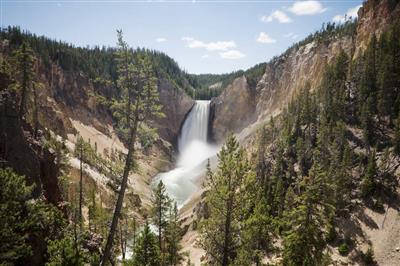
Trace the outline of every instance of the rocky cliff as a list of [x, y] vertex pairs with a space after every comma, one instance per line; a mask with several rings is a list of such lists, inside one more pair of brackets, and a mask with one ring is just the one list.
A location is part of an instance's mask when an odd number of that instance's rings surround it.
[[[51, 149], [44, 148], [40, 140], [34, 139], [32, 135], [33, 130], [29, 125], [19, 120], [15, 102], [17, 98], [12, 93], [4, 91], [0, 91], [0, 162], [2, 167], [10, 167], [16, 170], [18, 174], [26, 176], [28, 185], [35, 185], [34, 190], [34, 196], [38, 197], [43, 194], [48, 202], [61, 208], [62, 202], [62, 198], [60, 189], [58, 185], [58, 180], [59, 170], [56, 161], [56, 157], [54, 153]], [[2, 88], [8, 86], [2, 78], [0, 84]]]
[[211, 110], [210, 129], [211, 127], [211, 139], [215, 141], [220, 141], [230, 132], [234, 132], [242, 129], [244, 125], [250, 124], [254, 116], [255, 107], [255, 99], [256, 91], [248, 85], [246, 77], [242, 75], [242, 77], [237, 78], [216, 98], [212, 101]]
[[[65, 137], [70, 133], [76, 133], [76, 129], [70, 120], [79, 121], [88, 126], [92, 126], [107, 135], [111, 134], [110, 128], [114, 123], [111, 113], [103, 99], [110, 99], [115, 93], [116, 87], [111, 83], [105, 84], [91, 81], [89, 78], [82, 74], [64, 70], [56, 64], [51, 65], [50, 71], [47, 71], [42, 63], [37, 64], [43, 86], [39, 92], [40, 104], [41, 109], [39, 113], [43, 116], [41, 120], [44, 126], [49, 128], [58, 134]], [[186, 114], [192, 106], [194, 102], [184, 91], [166, 79], [159, 79], [158, 84], [158, 89], [162, 106], [165, 117], [151, 122], [158, 130], [159, 135], [165, 140], [174, 144], [178, 136], [180, 126]]]
[[325, 66], [333, 61], [342, 49], [353, 58], [357, 57], [365, 48], [372, 35], [379, 36], [395, 19], [400, 17], [400, 6], [398, 0], [383, 0], [381, 1], [367, 1], [359, 11], [359, 17], [354, 34], [332, 34], [324, 37], [312, 38], [290, 48], [286, 52], [267, 63], [264, 75], [258, 83], [255, 91], [249, 90], [241, 77], [237, 79], [219, 96], [212, 100], [212, 107], [214, 115], [211, 125], [213, 140], [222, 142], [228, 131], [238, 134], [240, 138], [244, 138], [253, 132], [258, 125], [272, 116], [279, 114], [299, 89], [309, 83], [312, 89], [316, 89], [320, 84]]
[[179, 135], [181, 126], [187, 114], [194, 104], [194, 100], [181, 90], [175, 87], [169, 81], [162, 79], [158, 84], [158, 88], [160, 100], [163, 106], [162, 110], [165, 115], [165, 117], [157, 119], [154, 123], [154, 125], [158, 130], [159, 133], [162, 138], [168, 141], [176, 147], [177, 139]]

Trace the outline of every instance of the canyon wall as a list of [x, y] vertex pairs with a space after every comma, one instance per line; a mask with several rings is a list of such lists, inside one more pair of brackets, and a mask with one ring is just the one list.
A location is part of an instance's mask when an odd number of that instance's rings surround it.
[[333, 36], [320, 40], [312, 40], [299, 46], [294, 46], [279, 56], [267, 63], [264, 75], [258, 83], [255, 91], [249, 89], [248, 85], [244, 83], [244, 77], [238, 78], [220, 95], [212, 100], [213, 119], [210, 124], [211, 128], [211, 138], [217, 142], [222, 142], [228, 132], [237, 133], [240, 139], [246, 138], [250, 134], [261, 124], [272, 116], [278, 115], [300, 88], [309, 83], [313, 90], [317, 89], [321, 82], [325, 66], [333, 62], [342, 49], [352, 58], [358, 57], [366, 47], [367, 43], [374, 34], [378, 37], [395, 19], [400, 17], [400, 6], [398, 0], [388, 0], [376, 1], [366, 1], [358, 13], [359, 15], [355, 36], [346, 34]]

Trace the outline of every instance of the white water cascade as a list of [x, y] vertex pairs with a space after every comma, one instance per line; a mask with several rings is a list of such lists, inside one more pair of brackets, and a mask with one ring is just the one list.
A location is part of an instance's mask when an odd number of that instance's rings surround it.
[[198, 100], [195, 104], [184, 122], [178, 141], [179, 156], [176, 167], [172, 170], [168, 172], [159, 174], [155, 180], [157, 184], [160, 179], [164, 184], [167, 191], [172, 198], [177, 201], [177, 205], [181, 206], [189, 199], [190, 195], [198, 189], [200, 184], [198, 184], [199, 178], [205, 174], [207, 159], [214, 156], [218, 151], [218, 147], [207, 143], [207, 139], [210, 107], [210, 101], [202, 101]]

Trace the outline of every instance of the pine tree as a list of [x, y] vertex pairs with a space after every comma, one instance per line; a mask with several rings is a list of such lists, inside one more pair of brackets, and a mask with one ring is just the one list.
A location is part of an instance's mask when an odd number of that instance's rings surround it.
[[346, 115], [345, 110], [346, 100], [346, 82], [348, 66], [348, 56], [342, 49], [336, 60], [335, 64], [328, 66], [323, 78], [322, 85], [322, 92], [323, 114], [325, 118], [328, 123], [332, 123], [338, 121], [339, 119], [344, 120]]
[[60, 239], [49, 241], [48, 246], [48, 251], [49, 259], [45, 266], [65, 266], [72, 265], [81, 266], [85, 265], [84, 257], [76, 255], [76, 246], [75, 241], [72, 236], [68, 235]]
[[136, 59], [136, 67], [133, 63], [133, 53], [126, 42], [123, 39], [122, 31], [118, 31], [118, 50], [116, 54], [117, 58], [118, 72], [119, 76], [117, 84], [124, 96], [115, 101], [113, 106], [114, 114], [119, 121], [120, 126], [127, 132], [128, 152], [126, 159], [120, 188], [107, 241], [101, 262], [102, 266], [106, 264], [110, 256], [116, 230], [121, 212], [129, 174], [131, 170], [135, 151], [135, 144], [137, 137], [138, 127], [150, 117], [154, 117], [161, 116], [161, 107], [159, 103], [156, 78], [149, 58], [144, 54], [138, 55]]
[[394, 153], [398, 156], [400, 156], [400, 116], [399, 114], [396, 123], [394, 136], [393, 141]]
[[360, 97], [359, 102], [361, 105], [370, 97], [370, 110], [374, 115], [376, 110], [375, 108], [377, 100], [376, 101], [377, 93], [377, 85], [376, 76], [377, 78], [376, 62], [377, 40], [374, 34], [365, 52], [363, 65], [364, 67], [361, 79]]
[[137, 240], [137, 243], [134, 249], [133, 266], [160, 266], [160, 257], [159, 250], [157, 244], [156, 236], [151, 232], [149, 225], [146, 220], [146, 223], [142, 231]]
[[257, 266], [262, 265], [262, 259], [272, 247], [271, 242], [273, 231], [272, 220], [269, 214], [268, 206], [265, 199], [261, 193], [257, 193], [255, 188], [251, 190], [247, 190], [249, 193], [258, 194], [258, 199], [253, 197], [252, 198], [249, 203], [256, 206], [246, 209], [253, 209], [245, 220], [244, 219], [241, 235], [241, 245], [238, 249], [238, 254], [233, 265], [255, 265]]
[[168, 212], [171, 205], [171, 201], [166, 191], [166, 189], [162, 181], [161, 180], [153, 190], [152, 207], [151, 213], [152, 215], [152, 223], [156, 226], [158, 233], [158, 246], [161, 256], [162, 263], [164, 260], [164, 236], [168, 223]]
[[34, 187], [26, 185], [26, 177], [16, 174], [11, 168], [0, 168], [0, 219], [2, 222], [0, 229], [0, 264], [5, 265], [28, 265], [30, 257], [35, 247], [31, 246], [39, 240], [38, 236], [48, 237], [50, 241], [59, 235], [59, 230], [65, 226], [65, 221], [61, 212], [53, 206], [45, 203], [42, 199], [38, 198], [34, 199], [32, 195]]
[[375, 191], [376, 187], [376, 176], [377, 172], [376, 157], [376, 152], [374, 149], [370, 154], [368, 160], [368, 162], [366, 172], [362, 180], [361, 187], [361, 192], [364, 197], [371, 196], [371, 194]]
[[315, 266], [320, 265], [323, 257], [323, 250], [325, 245], [324, 234], [324, 229], [327, 223], [326, 218], [326, 214], [331, 208], [326, 198], [329, 194], [329, 186], [327, 182], [326, 174], [321, 170], [319, 166], [314, 166], [310, 171], [310, 176], [305, 178], [300, 184], [300, 187], [305, 190], [295, 200], [295, 207], [292, 209], [286, 209], [284, 215], [286, 223], [291, 228], [285, 234], [283, 242], [283, 264], [289, 266], [296, 266], [300, 265]]
[[361, 126], [363, 130], [363, 139], [366, 146], [368, 150], [375, 142], [375, 122], [373, 116], [373, 101], [372, 97], [368, 97], [362, 106], [361, 115]]
[[170, 208], [169, 213], [169, 217], [167, 227], [165, 232], [166, 252], [166, 258], [165, 260], [167, 265], [174, 266], [180, 265], [184, 258], [180, 251], [182, 248], [180, 242], [182, 238], [182, 234], [178, 218], [178, 211], [176, 201], [172, 208]]
[[245, 180], [254, 175], [251, 170], [243, 149], [239, 148], [239, 144], [231, 134], [227, 139], [218, 156], [219, 163], [216, 172], [212, 173], [208, 165], [207, 176], [207, 182], [209, 189], [206, 200], [207, 205], [210, 211], [210, 216], [201, 225], [199, 245], [204, 249], [208, 258], [210, 265], [220, 265], [225, 266], [230, 265], [235, 261], [240, 243], [241, 234], [240, 225], [243, 216], [246, 211], [243, 207], [246, 195], [245, 190]]
[[15, 59], [18, 65], [17, 73], [20, 83], [21, 97], [19, 109], [19, 118], [22, 119], [26, 112], [26, 107], [28, 99], [29, 94], [32, 88], [33, 81], [34, 75], [34, 61], [33, 52], [29, 45], [25, 41], [15, 53]]

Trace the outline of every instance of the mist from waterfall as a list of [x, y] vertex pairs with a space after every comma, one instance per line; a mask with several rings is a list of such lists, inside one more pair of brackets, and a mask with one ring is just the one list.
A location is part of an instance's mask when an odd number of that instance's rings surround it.
[[159, 174], [156, 179], [157, 184], [160, 179], [165, 185], [167, 191], [172, 198], [177, 201], [179, 206], [183, 205], [193, 193], [199, 189], [198, 179], [205, 174], [207, 159], [214, 156], [218, 152], [219, 148], [217, 146], [209, 144], [207, 141], [210, 107], [210, 101], [198, 100], [195, 104], [183, 124], [178, 141], [179, 156], [177, 162], [176, 168], [168, 172]]

